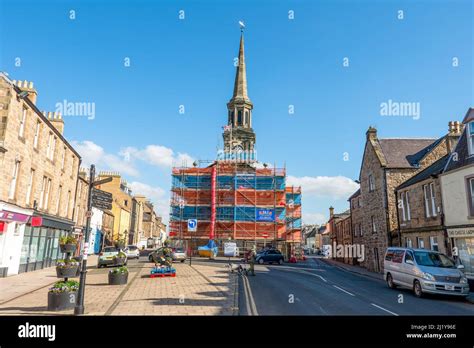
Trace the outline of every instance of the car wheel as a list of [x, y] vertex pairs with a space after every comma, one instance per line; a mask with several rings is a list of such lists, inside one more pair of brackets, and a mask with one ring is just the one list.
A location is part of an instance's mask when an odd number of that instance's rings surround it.
[[423, 295], [423, 293], [421, 285], [419, 281], [417, 280], [415, 280], [414, 283], [413, 290], [416, 297], [421, 298]]
[[149, 255], [148, 259], [151, 263], [153, 261], [152, 258], [152, 257], [153, 256]]
[[181, 263], [184, 263], [185, 261], [186, 260], [181, 260]]
[[396, 286], [393, 281], [392, 275], [389, 272], [386, 279], [387, 283], [387, 284], [389, 288], [394, 289], [396, 288]]
[[281, 259], [278, 261], [279, 265], [282, 265], [283, 263], [283, 259]]
[[258, 261], [259, 264], [264, 264], [264, 261], [261, 257]]

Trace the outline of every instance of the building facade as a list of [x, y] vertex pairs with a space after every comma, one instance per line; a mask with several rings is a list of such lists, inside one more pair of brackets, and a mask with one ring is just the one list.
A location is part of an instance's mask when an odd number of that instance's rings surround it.
[[366, 142], [359, 179], [363, 206], [362, 222], [363, 240], [365, 246], [366, 268], [372, 271], [383, 272], [383, 259], [386, 248], [393, 245], [401, 245], [398, 228], [396, 188], [413, 176], [426, 168], [450, 152], [457, 140], [457, 136], [449, 134], [439, 139], [404, 139], [396, 138], [378, 139], [376, 128], [370, 127], [366, 134]]
[[74, 225], [73, 219], [74, 203], [79, 168], [81, 159], [79, 155], [63, 136], [64, 123], [60, 114], [40, 111], [36, 106], [37, 92], [31, 81], [11, 81], [3, 72], [0, 76], [0, 275], [11, 275], [51, 266], [57, 258], [61, 257], [59, 250], [59, 237], [71, 232]]
[[445, 223], [449, 240], [454, 247], [454, 255], [465, 268], [464, 271], [471, 285], [474, 286], [474, 109], [470, 107], [463, 121], [462, 134], [453, 152], [449, 158], [445, 168], [443, 172], [440, 176], [440, 184], [443, 202]]

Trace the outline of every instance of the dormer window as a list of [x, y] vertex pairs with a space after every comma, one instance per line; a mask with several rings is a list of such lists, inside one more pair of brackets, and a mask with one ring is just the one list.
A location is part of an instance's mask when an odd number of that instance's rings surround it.
[[469, 123], [468, 124], [468, 133], [467, 131], [468, 139], [468, 143], [469, 155], [474, 156], [474, 121], [473, 121]]

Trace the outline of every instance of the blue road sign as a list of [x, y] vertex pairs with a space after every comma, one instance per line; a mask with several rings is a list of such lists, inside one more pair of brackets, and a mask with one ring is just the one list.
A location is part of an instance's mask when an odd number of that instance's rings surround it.
[[187, 223], [188, 228], [188, 232], [196, 232], [197, 230], [197, 219], [188, 219], [188, 225]]

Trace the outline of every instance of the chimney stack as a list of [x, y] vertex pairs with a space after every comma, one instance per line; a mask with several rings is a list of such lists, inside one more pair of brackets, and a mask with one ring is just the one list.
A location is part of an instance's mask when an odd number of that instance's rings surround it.
[[332, 218], [334, 214], [334, 207], [331, 206], [329, 209], [330, 214], [330, 218]]

